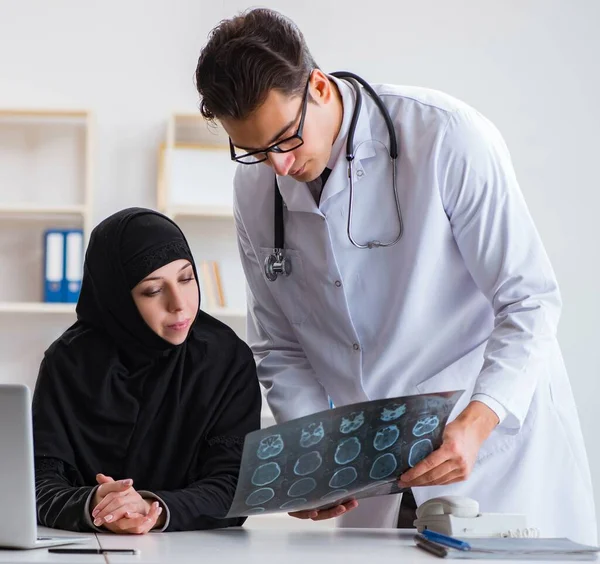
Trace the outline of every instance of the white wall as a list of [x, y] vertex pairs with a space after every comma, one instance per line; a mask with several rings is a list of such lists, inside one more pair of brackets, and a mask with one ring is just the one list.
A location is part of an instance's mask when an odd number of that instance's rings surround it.
[[[464, 0], [444, 1], [372, 0], [368, 3], [326, 0], [273, 0], [265, 4], [293, 17], [303, 30], [320, 65], [326, 70], [354, 70], [373, 82], [416, 84], [444, 90], [474, 105], [494, 121], [508, 141], [523, 190], [554, 265], [562, 290], [565, 306], [559, 335], [579, 406], [594, 477], [597, 504], [600, 508], [600, 443], [597, 439], [597, 397], [600, 392], [600, 303], [598, 288], [600, 185], [598, 178], [600, 115], [600, 36], [597, 27], [600, 17], [599, 0]], [[0, 0], [0, 106], [76, 106], [93, 108], [97, 116], [96, 219], [123, 206], [154, 204], [156, 148], [164, 133], [165, 119], [170, 110], [193, 110], [198, 106], [192, 79], [198, 52], [209, 31], [218, 21], [248, 6], [242, 1], [162, 0]]]

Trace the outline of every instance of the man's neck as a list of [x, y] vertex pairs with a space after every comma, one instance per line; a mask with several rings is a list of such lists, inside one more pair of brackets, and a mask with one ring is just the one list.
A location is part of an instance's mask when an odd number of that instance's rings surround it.
[[334, 97], [334, 102], [332, 105], [332, 110], [333, 118], [332, 123], [334, 124], [333, 133], [331, 140], [331, 144], [332, 148], [340, 132], [341, 127], [343, 119], [343, 101], [341, 93], [336, 83], [332, 80], [330, 82], [333, 89]]

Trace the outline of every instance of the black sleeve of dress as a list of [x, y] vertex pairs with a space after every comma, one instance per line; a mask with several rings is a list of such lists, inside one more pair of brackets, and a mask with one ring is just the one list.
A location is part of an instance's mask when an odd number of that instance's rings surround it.
[[37, 518], [39, 524], [48, 527], [79, 532], [86, 532], [93, 531], [85, 517], [86, 503], [95, 487], [76, 487], [70, 477], [71, 472], [69, 467], [60, 459], [35, 457], [35, 475]]
[[243, 360], [232, 380], [233, 392], [230, 392], [221, 412], [211, 429], [210, 435], [206, 437], [199, 459], [201, 463], [197, 474], [200, 478], [183, 489], [174, 491], [158, 491], [154, 492], [164, 500], [170, 512], [170, 520], [166, 531], [178, 531], [220, 528], [243, 525], [247, 518], [236, 518], [224, 519], [232, 504], [238, 479], [245, 435], [260, 428], [260, 417], [262, 398], [256, 372], [256, 366], [251, 353], [245, 344], [241, 344], [239, 354]]

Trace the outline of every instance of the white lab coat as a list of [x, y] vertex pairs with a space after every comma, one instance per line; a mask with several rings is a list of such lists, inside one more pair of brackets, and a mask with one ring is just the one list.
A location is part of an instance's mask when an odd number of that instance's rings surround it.
[[[349, 196], [345, 146], [354, 98], [352, 87], [336, 80], [344, 99], [343, 123], [330, 160], [332, 171], [318, 206], [306, 185], [286, 176], [278, 179], [285, 206], [285, 246], [292, 263], [292, 275], [269, 283], [262, 266], [273, 247], [274, 172], [266, 165], [238, 166], [235, 179], [235, 217], [243, 266], [248, 282], [248, 339], [256, 358], [261, 382], [266, 386], [269, 406], [279, 422], [327, 409], [329, 395], [336, 406], [378, 398], [459, 389], [467, 390], [451, 417], [455, 417], [474, 396], [495, 410], [502, 421], [482, 447], [469, 480], [455, 485], [413, 489], [417, 504], [441, 494], [467, 495], [479, 501], [482, 512], [524, 512], [529, 524], [549, 536], [566, 536], [581, 542], [596, 543], [596, 525], [590, 473], [574, 400], [556, 337], [561, 301], [554, 273], [521, 194], [506, 145], [496, 128], [474, 109], [453, 98], [431, 90], [383, 85], [375, 86], [391, 114], [399, 140], [398, 189], [405, 234], [393, 247], [365, 250], [353, 247], [346, 234]], [[355, 135], [356, 156], [353, 231], [356, 240], [376, 239], [385, 242], [395, 237], [398, 227], [391, 180], [391, 165], [373, 139], [388, 143], [386, 125], [366, 92]], [[341, 525], [395, 527], [400, 495], [361, 500], [358, 508], [340, 520]]]

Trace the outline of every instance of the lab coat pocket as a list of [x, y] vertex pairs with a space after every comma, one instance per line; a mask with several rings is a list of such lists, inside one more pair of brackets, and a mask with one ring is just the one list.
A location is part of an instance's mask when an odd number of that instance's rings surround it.
[[[303, 323], [311, 312], [311, 308], [306, 278], [301, 255], [299, 251], [286, 248], [285, 253], [291, 263], [291, 271], [289, 276], [278, 276], [275, 281], [269, 281], [263, 271], [263, 276], [266, 281], [267, 286], [278, 305], [290, 323], [294, 325]], [[273, 247], [259, 247], [260, 258], [263, 269], [266, 260], [273, 252]]]
[[457, 403], [451, 415], [452, 418], [459, 414], [466, 406], [469, 403], [477, 377], [483, 365], [483, 356], [487, 342], [487, 340], [482, 343], [455, 361], [450, 364], [439, 372], [416, 385], [417, 390], [421, 393], [446, 392], [446, 391], [465, 390], [465, 391]]
[[[470, 402], [475, 384], [484, 362], [484, 354], [487, 344], [487, 340], [433, 376], [416, 385], [417, 390], [421, 393], [428, 393], [459, 390], [465, 390], [452, 412], [449, 421], [459, 415]], [[476, 462], [479, 463], [492, 454], [509, 449], [515, 444], [515, 434], [498, 426], [484, 442], [479, 450]]]

